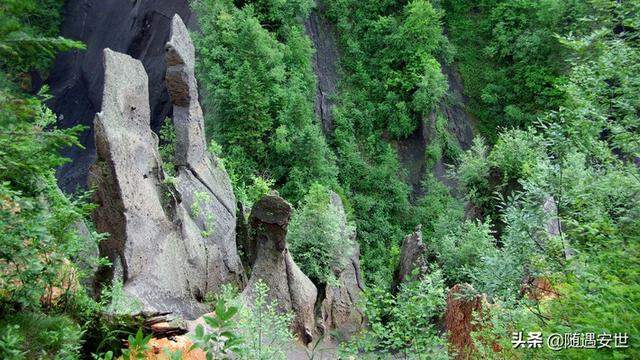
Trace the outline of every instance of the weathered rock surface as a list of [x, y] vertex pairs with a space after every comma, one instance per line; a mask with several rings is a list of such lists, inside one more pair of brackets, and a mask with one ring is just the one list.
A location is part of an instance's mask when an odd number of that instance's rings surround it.
[[405, 181], [412, 187], [411, 200], [414, 201], [423, 195], [422, 182], [426, 173], [432, 173], [436, 179], [443, 183], [455, 193], [458, 187], [457, 182], [447, 176], [447, 159], [441, 158], [432, 166], [426, 161], [425, 152], [427, 146], [433, 142], [436, 134], [435, 123], [437, 114], [444, 116], [447, 122], [446, 130], [452, 135], [462, 150], [470, 149], [473, 138], [473, 129], [476, 121], [466, 109], [467, 98], [463, 95], [463, 86], [461, 78], [454, 68], [448, 65], [443, 65], [441, 71], [447, 77], [448, 87], [446, 95], [435, 110], [427, 116], [423, 117], [414, 132], [405, 138], [396, 142], [399, 160], [407, 175]]
[[327, 136], [331, 133], [333, 125], [332, 116], [332, 110], [333, 104], [332, 97], [336, 94], [337, 84], [339, 80], [338, 69], [339, 54], [334, 32], [334, 27], [325, 16], [325, 6], [322, 0], [316, 0], [316, 7], [311, 12], [305, 22], [305, 29], [311, 40], [315, 51], [312, 59], [314, 71], [317, 79], [316, 97], [315, 104], [315, 112], [321, 123], [323, 131]]
[[414, 269], [419, 269], [419, 274], [425, 274], [428, 270], [429, 261], [427, 255], [427, 249], [422, 240], [421, 226], [419, 224], [413, 233], [406, 236], [403, 241], [399, 258], [399, 261], [395, 269], [392, 284], [392, 292], [396, 293], [399, 287], [403, 282], [411, 280]]
[[141, 62], [130, 57], [107, 49], [104, 53], [105, 71], [103, 109], [95, 118], [95, 139], [98, 159], [90, 170], [90, 181], [96, 188], [95, 197], [99, 205], [93, 216], [98, 231], [111, 233], [110, 237], [100, 244], [101, 255], [109, 257], [115, 268], [102, 274], [102, 280], [122, 279], [126, 294], [141, 301], [146, 312], [173, 312], [187, 318], [193, 319], [206, 312], [200, 301], [208, 291], [217, 291], [221, 284], [241, 281], [243, 272], [235, 248], [235, 200], [227, 174], [210, 159], [204, 150], [204, 132], [193, 72], [193, 46], [179, 17], [174, 17], [171, 38], [167, 46], [167, 60], [170, 65], [167, 77], [176, 116], [174, 120], [177, 135], [176, 160], [177, 177], [170, 181], [165, 177], [158, 149], [158, 140], [150, 127], [148, 78]]
[[[193, 219], [197, 227], [192, 226], [188, 228], [212, 234], [204, 236], [214, 248], [207, 252], [208, 258], [206, 268], [210, 272], [204, 276], [210, 279], [213, 274], [216, 284], [228, 282], [227, 274], [233, 274], [234, 280], [243, 282], [243, 271], [236, 247], [236, 201], [230, 180], [226, 172], [208, 152], [205, 138], [203, 113], [198, 100], [197, 83], [195, 77], [195, 50], [187, 29], [180, 17], [176, 14], [172, 21], [171, 37], [166, 46], [167, 62], [167, 71], [166, 78], [167, 86], [173, 105], [173, 122], [176, 134], [175, 154], [174, 163], [177, 173], [176, 189], [180, 195], [184, 209], [189, 209], [190, 214], [185, 219]], [[198, 236], [189, 236], [190, 240]]]
[[53, 98], [49, 104], [59, 117], [58, 126], [69, 127], [80, 124], [90, 128], [79, 138], [85, 149], [75, 148], [69, 149], [64, 153], [73, 160], [58, 171], [59, 185], [65, 191], [73, 191], [78, 186], [85, 187], [89, 166], [94, 162], [96, 155], [93, 128], [93, 120], [96, 113], [101, 109], [104, 75], [102, 71], [103, 49], [108, 48], [127, 54], [141, 61], [149, 77], [149, 90], [151, 125], [152, 129], [157, 130], [166, 117], [170, 116], [172, 107], [164, 81], [166, 67], [165, 62], [164, 45], [169, 37], [171, 21], [174, 14], [178, 14], [189, 23], [195, 22], [190, 9], [188, 0], [165, 0], [143, 1], [119, 0], [65, 0], [61, 33], [64, 37], [82, 41], [87, 46], [86, 50], [62, 53], [58, 56], [48, 79]]
[[455, 354], [455, 359], [470, 359], [474, 349], [471, 333], [476, 330], [478, 325], [473, 323], [474, 317], [474, 311], [479, 317], [479, 319], [487, 319], [489, 315], [489, 305], [485, 295], [477, 294], [471, 285], [467, 284], [458, 284], [451, 288], [447, 297], [447, 306], [445, 314], [445, 328], [448, 333], [449, 342], [451, 349]]
[[319, 325], [325, 333], [337, 331], [342, 338], [347, 338], [361, 329], [364, 324], [365, 319], [364, 315], [357, 305], [364, 287], [360, 269], [359, 248], [356, 239], [356, 232], [354, 228], [348, 226], [347, 219], [341, 199], [337, 194], [331, 192], [331, 204], [337, 208], [340, 215], [341, 238], [353, 244], [353, 251], [343, 255], [347, 258], [340, 262], [344, 265], [333, 270], [337, 280], [337, 286], [327, 285], [324, 291], [324, 298], [321, 304]]
[[311, 281], [299, 268], [293, 260], [288, 250], [286, 240], [287, 227], [289, 223], [292, 209], [290, 204], [276, 194], [271, 194], [263, 197], [253, 206], [250, 217], [251, 231], [256, 243], [256, 255], [251, 277], [248, 285], [242, 295], [246, 303], [252, 304], [255, 296], [255, 287], [258, 281], [264, 282], [269, 288], [268, 298], [277, 301], [280, 310], [293, 312], [295, 316], [291, 326], [293, 331], [305, 345], [313, 340], [315, 328], [314, 306], [317, 298], [317, 289]]

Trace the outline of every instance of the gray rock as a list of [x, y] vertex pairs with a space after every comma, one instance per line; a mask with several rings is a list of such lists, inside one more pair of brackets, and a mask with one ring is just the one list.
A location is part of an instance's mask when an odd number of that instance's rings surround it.
[[104, 78], [102, 70], [103, 50], [107, 48], [126, 54], [141, 61], [149, 77], [149, 91], [151, 128], [157, 131], [166, 117], [170, 117], [172, 108], [164, 81], [166, 67], [164, 45], [168, 41], [172, 16], [177, 13], [190, 25], [196, 23], [187, 0], [163, 0], [143, 1], [121, 0], [66, 0], [64, 8], [61, 36], [81, 41], [86, 44], [86, 50], [65, 52], [58, 55], [48, 80], [53, 98], [48, 104], [59, 117], [58, 126], [69, 127], [76, 125], [84, 125], [89, 128], [79, 138], [84, 148], [76, 147], [64, 150], [65, 155], [71, 158], [72, 162], [63, 166], [58, 172], [59, 185], [66, 192], [74, 191], [77, 186], [86, 187], [87, 173], [96, 156], [93, 128], [93, 119], [101, 107]]
[[[210, 272], [205, 277], [213, 275], [216, 279], [215, 284], [227, 283], [231, 280], [244, 284], [243, 271], [236, 247], [236, 201], [230, 180], [226, 172], [207, 151], [203, 114], [198, 99], [197, 82], [195, 78], [195, 50], [187, 29], [181, 18], [176, 14], [172, 20], [171, 36], [166, 46], [167, 69], [166, 82], [173, 106], [173, 121], [176, 137], [174, 164], [177, 170], [176, 189], [180, 195], [183, 206], [194, 214], [182, 217], [196, 222], [184, 228], [204, 232], [205, 241], [209, 247], [207, 268]], [[233, 274], [234, 279], [229, 279], [229, 274]], [[186, 236], [190, 239], [198, 237]]]
[[248, 305], [252, 304], [255, 298], [255, 285], [260, 281], [264, 282], [269, 288], [268, 296], [270, 300], [276, 300], [280, 311], [293, 312], [295, 316], [291, 326], [292, 330], [305, 345], [313, 340], [315, 328], [314, 307], [317, 296], [317, 289], [311, 281], [299, 268], [293, 260], [288, 250], [286, 242], [286, 234], [292, 210], [290, 204], [276, 194], [271, 194], [264, 197], [254, 205], [250, 217], [250, 221], [256, 246], [256, 255], [251, 277], [248, 285], [242, 295]]
[[564, 253], [566, 260], [571, 259], [575, 255], [575, 251], [571, 247], [569, 241], [567, 237], [562, 236], [562, 231], [561, 224], [560, 220], [558, 216], [558, 208], [555, 200], [552, 196], [548, 196], [543, 204], [542, 209], [544, 213], [548, 218], [545, 226], [545, 230], [549, 236], [555, 237], [556, 236], [561, 236], [562, 238], [564, 249]]
[[441, 68], [442, 73], [446, 76], [448, 84], [447, 92], [434, 111], [420, 119], [414, 132], [405, 138], [397, 140], [395, 144], [398, 154], [398, 158], [402, 167], [406, 171], [405, 182], [412, 187], [410, 200], [414, 202], [425, 194], [422, 184], [425, 174], [430, 173], [438, 180], [449, 188], [454, 196], [459, 196], [459, 187], [456, 180], [449, 176], [449, 168], [452, 159], [441, 158], [434, 164], [430, 164], [426, 161], [425, 152], [428, 146], [433, 143], [436, 134], [435, 123], [437, 115], [444, 116], [447, 123], [446, 130], [455, 139], [461, 150], [468, 150], [472, 144], [476, 120], [467, 110], [468, 99], [463, 92], [462, 79], [453, 66], [444, 64]]
[[99, 206], [92, 215], [98, 231], [111, 233], [109, 238], [100, 244], [101, 255], [108, 257], [115, 266], [121, 269], [125, 293], [142, 302], [145, 311], [175, 311], [191, 317], [199, 312], [199, 306], [191, 292], [190, 277], [186, 270], [192, 268], [186, 263], [187, 255], [179, 233], [179, 228], [171, 219], [164, 206], [162, 189], [164, 180], [158, 146], [157, 138], [150, 129], [150, 117], [147, 75], [141, 63], [131, 57], [106, 49], [104, 53], [105, 72], [104, 95], [101, 112], [97, 114], [94, 125], [98, 160], [90, 170], [90, 183], [96, 187], [95, 196]]
[[[192, 320], [207, 312], [201, 301], [207, 292], [217, 291], [222, 283], [242, 283], [243, 272], [235, 245], [235, 201], [228, 176], [206, 153], [202, 119], [193, 72], [193, 47], [180, 18], [174, 18], [172, 36], [167, 48], [167, 56], [170, 66], [167, 76], [174, 106], [176, 132], [183, 135], [177, 138], [176, 151], [183, 156], [176, 156], [177, 178], [166, 179], [158, 149], [158, 139], [151, 130], [148, 85], [148, 79], [141, 62], [130, 57], [107, 49], [104, 53], [105, 74], [102, 110], [97, 116], [94, 124], [97, 159], [90, 172], [90, 181], [96, 187], [95, 197], [99, 205], [93, 216], [98, 231], [111, 233], [110, 237], [100, 243], [100, 252], [114, 263], [113, 270], [102, 273], [102, 280], [122, 279], [125, 294], [142, 302], [144, 312], [173, 313]], [[188, 96], [182, 96], [176, 88], [181, 86]], [[176, 81], [176, 75], [185, 81]]]
[[405, 237], [402, 245], [398, 263], [394, 272], [392, 284], [392, 292], [396, 293], [402, 283], [413, 279], [412, 273], [415, 269], [419, 269], [419, 274], [423, 274], [427, 272], [429, 262], [427, 254], [427, 249], [422, 240], [421, 226], [419, 224], [413, 233]]
[[331, 203], [338, 211], [340, 218], [341, 237], [353, 245], [352, 251], [344, 254], [345, 260], [336, 262], [342, 266], [334, 268], [337, 281], [336, 285], [328, 284], [324, 290], [324, 298], [321, 303], [319, 325], [325, 334], [337, 332], [343, 340], [348, 338], [362, 328], [365, 318], [363, 313], [358, 307], [358, 301], [364, 288], [363, 282], [360, 270], [359, 249], [356, 239], [356, 232], [354, 228], [349, 226], [341, 199], [336, 193], [331, 192]]
[[340, 78], [338, 72], [339, 52], [334, 33], [335, 29], [334, 27], [324, 14], [326, 11], [325, 6], [322, 0], [316, 1], [316, 8], [312, 9], [304, 24], [305, 29], [311, 40], [315, 51], [312, 59], [313, 67], [317, 80], [316, 87], [315, 112], [320, 121], [325, 135], [329, 136], [333, 129], [332, 111], [333, 105], [332, 97], [336, 94], [337, 84]]

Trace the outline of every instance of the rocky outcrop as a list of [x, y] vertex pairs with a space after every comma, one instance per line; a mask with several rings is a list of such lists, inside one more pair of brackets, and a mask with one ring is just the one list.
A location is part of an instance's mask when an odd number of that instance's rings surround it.
[[442, 157], [433, 164], [429, 163], [425, 155], [428, 146], [435, 141], [436, 134], [436, 119], [439, 114], [446, 119], [446, 131], [457, 141], [457, 145], [463, 150], [468, 150], [472, 144], [475, 120], [466, 108], [467, 99], [463, 92], [463, 86], [461, 77], [451, 65], [442, 65], [441, 70], [446, 77], [448, 85], [447, 92], [435, 110], [420, 120], [414, 132], [403, 139], [396, 141], [396, 147], [400, 163], [406, 172], [405, 182], [412, 187], [411, 201], [414, 201], [424, 195], [424, 190], [421, 185], [426, 173], [431, 173], [438, 180], [449, 188], [456, 195], [458, 185], [456, 181], [448, 176], [448, 167], [450, 160]]
[[201, 302], [206, 292], [217, 291], [221, 284], [242, 281], [242, 270], [235, 246], [235, 201], [228, 176], [205, 152], [202, 114], [197, 101], [197, 90], [193, 73], [193, 47], [181, 19], [176, 16], [172, 21], [172, 34], [167, 46], [167, 83], [171, 91], [177, 137], [175, 166], [177, 171], [176, 177], [170, 179], [165, 176], [158, 150], [158, 140], [150, 127], [149, 89], [147, 75], [141, 62], [130, 57], [108, 49], [104, 51], [105, 74], [102, 110], [96, 117], [94, 126], [97, 160], [90, 170], [90, 181], [96, 189], [95, 196], [98, 206], [93, 216], [98, 231], [107, 232], [112, 235], [100, 244], [101, 255], [110, 258], [114, 269], [102, 272], [102, 280], [122, 279], [126, 294], [142, 302], [145, 312], [173, 312], [187, 318], [193, 319], [206, 312]]
[[324, 298], [321, 304], [319, 326], [324, 333], [338, 333], [341, 338], [347, 338], [361, 329], [364, 324], [365, 318], [363, 313], [358, 307], [358, 301], [364, 288], [363, 281], [360, 270], [359, 249], [356, 239], [356, 230], [352, 227], [348, 226], [347, 219], [341, 199], [337, 194], [331, 192], [331, 204], [339, 211], [340, 219], [341, 238], [347, 242], [353, 244], [353, 250], [349, 253], [344, 254], [344, 261], [337, 261], [341, 266], [336, 266], [333, 270], [337, 280], [336, 285], [327, 284], [324, 290]]
[[207, 268], [209, 272], [208, 276], [211, 281], [211, 270], [216, 279], [215, 284], [227, 282], [227, 273], [234, 274], [238, 281], [243, 282], [243, 272], [236, 245], [236, 201], [229, 177], [224, 169], [218, 164], [218, 160], [208, 153], [204, 129], [204, 118], [198, 99], [197, 83], [195, 77], [195, 50], [185, 25], [179, 16], [175, 15], [172, 21], [171, 37], [166, 46], [167, 66], [166, 82], [173, 105], [173, 122], [176, 134], [174, 165], [176, 169], [176, 178], [175, 187], [182, 201], [183, 209], [188, 209], [190, 213], [186, 218], [193, 219], [197, 228], [189, 227], [204, 234], [204, 238], [209, 240], [215, 247], [212, 252], [208, 252]]
[[102, 68], [103, 50], [107, 48], [126, 54], [141, 61], [149, 78], [149, 94], [151, 125], [152, 129], [157, 130], [166, 117], [171, 115], [172, 106], [164, 81], [166, 67], [165, 62], [164, 45], [169, 37], [171, 21], [174, 14], [178, 14], [188, 22], [195, 20], [191, 12], [188, 0], [165, 0], [143, 1], [119, 0], [67, 0], [65, 4], [61, 29], [61, 35], [68, 38], [81, 41], [86, 44], [86, 50], [62, 53], [57, 58], [48, 80], [53, 98], [49, 104], [58, 117], [58, 125], [62, 127], [84, 125], [88, 128], [79, 139], [84, 147], [68, 149], [64, 154], [73, 160], [58, 171], [59, 186], [66, 191], [74, 191], [77, 186], [85, 187], [89, 166], [94, 162], [96, 155], [93, 128], [93, 120], [96, 113], [100, 110], [103, 96], [104, 78], [103, 72], [96, 70]]
[[334, 27], [325, 16], [325, 6], [322, 0], [317, 0], [315, 8], [311, 10], [309, 16], [305, 22], [305, 29], [311, 40], [315, 50], [312, 60], [315, 76], [316, 74], [316, 87], [315, 112], [320, 121], [325, 135], [331, 134], [333, 127], [332, 113], [333, 103], [332, 97], [336, 94], [337, 84], [339, 80], [338, 69], [339, 54], [334, 33]]
[[268, 296], [270, 300], [275, 300], [281, 311], [293, 312], [295, 316], [291, 326], [292, 330], [305, 345], [313, 340], [315, 328], [314, 307], [317, 296], [317, 289], [311, 281], [299, 268], [293, 260], [287, 248], [286, 235], [292, 209], [290, 204], [276, 194], [271, 194], [263, 197], [253, 206], [250, 217], [251, 230], [256, 246], [256, 255], [249, 284], [242, 295], [246, 303], [251, 305], [255, 297], [256, 284], [260, 281], [264, 282], [269, 288]]
[[[455, 359], [470, 359], [474, 350], [473, 341], [471, 335], [472, 332], [478, 329], [479, 324], [484, 320], [488, 319], [489, 309], [489, 305], [486, 296], [478, 294], [470, 284], [458, 284], [450, 289], [447, 298], [447, 306], [445, 314], [445, 328], [448, 334], [449, 344], [453, 353], [455, 354]], [[474, 319], [474, 315], [479, 317]]]
[[414, 269], [418, 269], [419, 274], [425, 274], [428, 270], [429, 261], [427, 255], [427, 249], [422, 240], [421, 226], [419, 224], [413, 233], [406, 236], [403, 241], [398, 262], [394, 271], [392, 286], [392, 292], [397, 294], [400, 284], [406, 281], [412, 280]]

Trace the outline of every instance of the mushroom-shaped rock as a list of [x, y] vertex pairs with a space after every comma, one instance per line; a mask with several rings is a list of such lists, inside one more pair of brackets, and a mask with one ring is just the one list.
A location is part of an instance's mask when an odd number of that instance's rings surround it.
[[357, 231], [352, 227], [348, 226], [346, 214], [341, 200], [338, 194], [331, 192], [331, 205], [336, 208], [339, 215], [341, 236], [345, 241], [353, 245], [352, 251], [344, 254], [345, 260], [336, 262], [341, 266], [336, 266], [333, 270], [336, 275], [337, 285], [327, 284], [324, 291], [324, 297], [320, 310], [321, 319], [320, 324], [324, 331], [337, 331], [342, 338], [346, 338], [360, 330], [364, 323], [364, 314], [357, 306], [363, 287], [359, 261], [359, 247], [355, 240]]
[[290, 204], [276, 194], [271, 194], [263, 197], [253, 206], [250, 217], [252, 236], [255, 240], [256, 254], [251, 277], [248, 285], [242, 295], [246, 303], [251, 305], [255, 297], [256, 284], [261, 281], [269, 287], [268, 298], [276, 301], [280, 310], [293, 312], [295, 316], [291, 326], [292, 330], [305, 345], [312, 341], [315, 327], [314, 308], [317, 296], [317, 289], [311, 281], [299, 268], [293, 260], [287, 248], [286, 235], [292, 209]]
[[421, 226], [419, 224], [412, 234], [407, 235], [404, 239], [402, 245], [398, 263], [395, 269], [392, 284], [392, 292], [396, 293], [401, 283], [411, 280], [414, 269], [419, 269], [420, 274], [424, 274], [428, 269], [427, 249], [422, 240]]
[[[100, 254], [109, 258], [114, 265], [112, 269], [103, 269], [99, 278], [100, 282], [123, 281], [125, 294], [142, 302], [144, 312], [151, 313], [171, 312], [192, 320], [207, 311], [201, 301], [207, 292], [218, 290], [220, 285], [231, 282], [240, 283], [243, 273], [235, 244], [235, 200], [227, 174], [206, 155], [202, 117], [193, 76], [193, 46], [179, 17], [175, 17], [173, 23], [171, 39], [167, 48], [167, 59], [170, 64], [167, 77], [174, 105], [175, 126], [178, 135], [175, 166], [177, 171], [176, 179], [168, 179], [164, 173], [158, 149], [158, 139], [150, 128], [148, 81], [142, 63], [128, 56], [106, 49], [104, 53], [105, 77], [102, 110], [95, 118], [96, 163], [91, 167], [89, 179], [95, 190], [94, 196], [98, 206], [92, 215], [98, 231], [109, 233], [110, 237], [100, 243]], [[180, 84], [185, 85], [188, 97], [176, 95]], [[185, 82], [171, 81], [178, 73]]]

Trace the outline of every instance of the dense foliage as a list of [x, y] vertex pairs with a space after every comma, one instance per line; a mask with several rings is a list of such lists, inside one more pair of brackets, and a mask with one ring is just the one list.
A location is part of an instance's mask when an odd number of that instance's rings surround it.
[[91, 231], [92, 226], [86, 218], [93, 207], [87, 200], [88, 194], [65, 195], [59, 190], [55, 176], [56, 168], [68, 161], [60, 155], [60, 149], [69, 146], [79, 146], [77, 137], [82, 128], [57, 129], [55, 114], [44, 104], [48, 97], [46, 86], [34, 94], [30, 79], [38, 71], [45, 72], [58, 52], [83, 48], [82, 44], [56, 36], [62, 1], [8, 0], [0, 4], [0, 323], [0, 359], [79, 359], [100, 348], [121, 348], [120, 337], [112, 334], [118, 328], [101, 317], [100, 313], [106, 309], [111, 296], [105, 296], [100, 303], [93, 300], [83, 285], [86, 277], [97, 265], [104, 262], [97, 258], [97, 243], [103, 236]]
[[[315, 81], [310, 64], [311, 45], [296, 17], [305, 17], [310, 7], [310, 2], [249, 3], [237, 8], [231, 1], [202, 0], [194, 3], [194, 10], [198, 13], [201, 32], [195, 39], [199, 57], [198, 72], [205, 96], [204, 103], [208, 132], [221, 146], [226, 168], [230, 174], [238, 197], [246, 201], [246, 188], [252, 185], [255, 177], [259, 176], [273, 181], [284, 196], [295, 202], [302, 198], [312, 183], [316, 182], [333, 188], [337, 187], [335, 161], [314, 118], [313, 101], [315, 94]], [[270, 32], [260, 21], [269, 22]]]
[[334, 271], [343, 269], [354, 250], [353, 237], [356, 231], [351, 225], [346, 223], [346, 216], [342, 214], [336, 205], [332, 203], [329, 192], [322, 185], [314, 184], [304, 198], [299, 210], [293, 214], [287, 237], [289, 248], [296, 262], [304, 273], [317, 284], [324, 284], [335, 282]]
[[[570, 55], [565, 57], [570, 69], [554, 90], [562, 101], [539, 116], [535, 126], [500, 133], [492, 150], [480, 142], [462, 158], [457, 174], [469, 201], [480, 208], [484, 217], [502, 224], [494, 227], [500, 246], [484, 250], [480, 261], [471, 270], [472, 282], [478, 291], [487, 293], [498, 306], [490, 322], [476, 337], [481, 356], [496, 356], [488, 339], [497, 339], [504, 350], [500, 357], [525, 357], [525, 350], [513, 350], [508, 334], [513, 331], [537, 329], [545, 333], [626, 333], [631, 337], [637, 336], [640, 317], [635, 309], [640, 300], [637, 296], [639, 279], [637, 267], [630, 264], [638, 259], [638, 196], [640, 188], [638, 167], [633, 163], [639, 154], [637, 125], [640, 106], [638, 68], [638, 2], [591, 1], [582, 29], [594, 29], [581, 36], [558, 37], [557, 41]], [[522, 296], [523, 279], [546, 279], [552, 283], [557, 297], [537, 302]], [[538, 355], [545, 357], [585, 358], [584, 350], [576, 349]], [[638, 356], [638, 347], [631, 344], [629, 349], [615, 352], [617, 358], [634, 358]], [[588, 352], [589, 358], [609, 358], [614, 355], [611, 349]], [[473, 245], [484, 242], [482, 234], [466, 240]], [[559, 221], [559, 228], [553, 232], [554, 221]]]
[[[367, 317], [367, 328], [340, 346], [342, 355], [365, 357], [449, 358], [456, 350], [448, 347], [441, 325], [449, 287], [468, 282], [477, 294], [486, 294], [491, 315], [475, 319], [473, 356], [480, 358], [639, 358], [640, 250], [640, 170], [640, 0], [499, 0], [323, 1], [324, 14], [335, 26], [341, 79], [333, 103], [333, 128], [323, 134], [314, 110], [316, 83], [311, 62], [313, 49], [302, 23], [315, 5], [311, 0], [193, 0], [200, 30], [193, 34], [197, 52], [197, 70], [210, 146], [230, 175], [238, 200], [248, 207], [273, 188], [295, 206], [289, 229], [289, 249], [301, 269], [319, 286], [336, 285], [334, 275], [354, 249], [351, 235], [355, 224], [366, 288], [360, 304]], [[103, 290], [99, 302], [91, 298], [80, 280], [90, 268], [91, 248], [100, 237], [85, 218], [92, 208], [85, 194], [65, 195], [58, 189], [53, 171], [67, 160], [58, 155], [63, 147], [76, 145], [80, 128], [56, 129], [55, 116], [46, 106], [47, 89], [31, 89], [31, 74], [45, 74], [56, 52], [82, 48], [81, 44], [57, 37], [62, 1], [6, 0], [0, 4], [0, 359], [85, 358], [139, 358], [148, 350], [149, 336], [121, 315], [137, 311], [139, 304], [124, 295], [121, 282]], [[267, 298], [268, 288], [258, 283], [255, 307], [247, 308], [229, 288], [213, 296], [213, 314], [194, 335], [195, 346], [207, 351], [209, 357], [231, 355], [259, 359], [284, 358], [293, 337], [288, 327], [292, 319]], [[627, 349], [575, 350], [515, 349], [510, 342], [513, 331], [552, 333], [627, 333], [631, 340]], [[467, 110], [477, 117], [479, 132], [469, 150], [462, 152], [448, 126], [445, 66], [461, 73]], [[420, 223], [429, 267], [416, 269], [411, 279], [392, 291], [390, 284], [403, 237]], [[420, 196], [412, 196], [399, 160], [397, 144], [429, 124]], [[162, 157], [169, 160], [175, 149], [175, 131], [167, 124], [160, 131]], [[447, 185], [428, 171], [443, 158], [452, 165]], [[538, 281], [549, 285], [546, 293], [533, 295], [531, 286]], [[347, 220], [330, 200], [338, 193], [348, 216]], [[122, 340], [128, 337], [129, 349], [120, 350]], [[191, 212], [200, 212], [198, 194]], [[183, 353], [167, 353], [168, 359], [180, 358]]]
[[441, 10], [428, 1], [417, 0], [403, 4], [373, 1], [326, 1], [328, 15], [337, 25], [338, 40], [342, 50], [341, 65], [345, 74], [342, 81], [334, 115], [335, 127], [332, 140], [338, 159], [339, 179], [352, 206], [363, 256], [362, 265], [368, 281], [378, 283], [387, 283], [396, 259], [388, 256], [390, 250], [397, 253], [401, 238], [419, 221], [409, 200], [409, 187], [403, 182], [396, 152], [388, 140], [404, 137], [412, 133], [418, 125], [434, 108], [444, 93], [446, 85], [438, 60], [446, 61], [449, 53], [448, 45], [440, 26]]
[[531, 125], [538, 116], [549, 110], [556, 109], [562, 102], [562, 92], [555, 86], [562, 83], [568, 65], [565, 61], [568, 51], [560, 42], [557, 35], [566, 35], [579, 30], [587, 3], [581, 0], [559, 1], [555, 0], [533, 1], [527, 0], [505, 1], [500, 0], [462, 1], [444, 1], [446, 11], [446, 24], [450, 40], [457, 46], [456, 59], [459, 63], [458, 67], [464, 79], [465, 91], [471, 98], [470, 108], [479, 119], [480, 132], [492, 142], [497, 138], [496, 128], [507, 128]]

